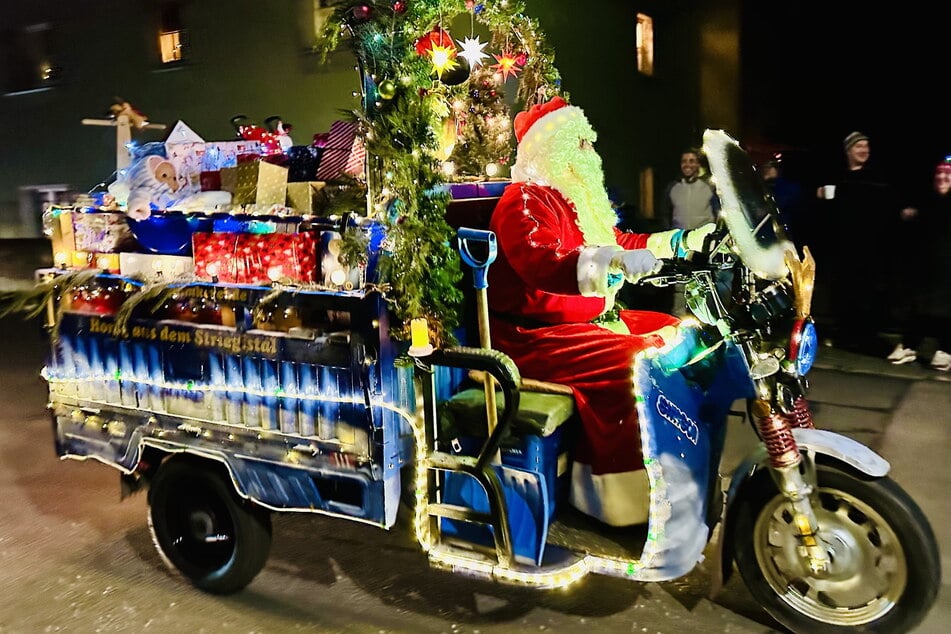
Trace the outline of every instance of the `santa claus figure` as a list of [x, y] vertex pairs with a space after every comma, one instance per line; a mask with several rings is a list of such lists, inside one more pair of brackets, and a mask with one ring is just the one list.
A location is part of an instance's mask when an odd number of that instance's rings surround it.
[[714, 228], [713, 224], [688, 232], [678, 230], [652, 234], [624, 233], [615, 227], [617, 219], [606, 192], [601, 159], [593, 147], [597, 136], [581, 109], [558, 97], [516, 115], [514, 126], [518, 147], [512, 182], [495, 208], [490, 225], [499, 243], [499, 257], [491, 269], [488, 289], [493, 345], [514, 358], [523, 376], [566, 384], [572, 388], [583, 425], [575, 445], [570, 498], [574, 507], [610, 525], [623, 526], [647, 521], [649, 484], [642, 458], [632, 372], [634, 356], [645, 348], [663, 346], [679, 319], [657, 312], [629, 310], [612, 311], [615, 294], [625, 280], [634, 281], [659, 269], [660, 259], [702, 247], [704, 237]]

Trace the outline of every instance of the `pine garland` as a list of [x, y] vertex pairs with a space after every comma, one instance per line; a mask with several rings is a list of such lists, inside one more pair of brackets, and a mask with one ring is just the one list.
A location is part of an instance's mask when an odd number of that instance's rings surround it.
[[[324, 62], [345, 40], [357, 60], [363, 93], [362, 109], [351, 114], [366, 145], [368, 157], [367, 190], [369, 214], [385, 225], [386, 237], [379, 267], [391, 289], [387, 296], [395, 321], [393, 335], [406, 340], [411, 318], [427, 317], [436, 345], [451, 343], [461, 315], [462, 294], [458, 287], [462, 278], [461, 262], [453, 245], [454, 232], [445, 219], [449, 199], [439, 157], [446, 144], [435, 131], [445, 129], [455, 100], [468, 98], [468, 81], [451, 87], [435, 78], [431, 60], [415, 52], [416, 41], [464, 14], [486, 26], [492, 34], [492, 46], [498, 51], [518, 52], [525, 55], [516, 99], [526, 107], [561, 93], [559, 75], [537, 22], [524, 15], [524, 3], [515, 0], [474, 2], [459, 0], [369, 0], [339, 4], [335, 9], [315, 47]], [[360, 258], [359, 231], [347, 231], [344, 237], [346, 257], [352, 261]], [[505, 154], [493, 147], [492, 154]]]

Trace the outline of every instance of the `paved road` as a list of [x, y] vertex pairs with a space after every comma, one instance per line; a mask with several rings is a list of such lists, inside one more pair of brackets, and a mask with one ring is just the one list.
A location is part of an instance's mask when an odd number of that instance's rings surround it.
[[[36, 324], [15, 318], [0, 319], [0, 633], [67, 632], [448, 632], [488, 633], [541, 631], [548, 632], [774, 632], [775, 625], [751, 600], [737, 575], [713, 601], [706, 597], [710, 573], [707, 561], [682, 580], [656, 584], [638, 584], [594, 576], [566, 591], [544, 592], [514, 589], [432, 571], [403, 531], [385, 531], [340, 520], [288, 515], [276, 516], [274, 547], [266, 569], [246, 590], [232, 597], [213, 597], [197, 592], [165, 570], [149, 539], [143, 495], [120, 501], [116, 471], [94, 462], [59, 461], [55, 456], [45, 405], [45, 387], [38, 375], [46, 345]], [[951, 550], [951, 378], [916, 366], [895, 368], [882, 361], [825, 348], [812, 378], [812, 397], [819, 424], [867, 443], [892, 462], [894, 477], [918, 500], [939, 535], [946, 581], [938, 603], [918, 632], [936, 634], [951, 620], [947, 582]], [[752, 442], [750, 431], [736, 424], [730, 434], [727, 466], [734, 463]], [[0, 278], [34, 262], [28, 257], [16, 257], [0, 249]]]

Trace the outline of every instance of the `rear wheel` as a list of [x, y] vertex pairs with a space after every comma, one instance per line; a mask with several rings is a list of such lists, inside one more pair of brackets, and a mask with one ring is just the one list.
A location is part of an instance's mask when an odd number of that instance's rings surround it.
[[818, 491], [813, 497], [813, 506], [820, 527], [819, 540], [825, 547], [831, 563], [828, 573], [813, 573], [796, 551], [799, 543], [790, 504], [780, 493], [765, 470], [753, 478], [740, 501], [733, 538], [738, 568], [753, 597], [775, 618], [795, 632], [832, 633], [848, 631], [907, 632], [924, 618], [934, 601], [940, 584], [940, 566], [935, 538], [927, 519], [914, 501], [890, 478], [867, 480], [835, 467], [819, 465], [817, 469]]
[[149, 525], [153, 540], [167, 565], [184, 576], [198, 588], [216, 594], [229, 594], [244, 588], [262, 569], [268, 557], [271, 543], [271, 526], [269, 512], [240, 498], [217, 465], [184, 459], [172, 459], [160, 467], [149, 489]]

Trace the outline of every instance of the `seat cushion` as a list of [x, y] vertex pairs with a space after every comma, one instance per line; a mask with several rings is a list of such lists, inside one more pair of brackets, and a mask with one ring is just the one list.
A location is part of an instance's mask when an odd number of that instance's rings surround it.
[[[519, 408], [514, 420], [513, 429], [503, 437], [503, 445], [509, 444], [510, 436], [519, 437], [525, 435], [549, 436], [560, 426], [572, 417], [575, 411], [574, 399], [569, 395], [531, 392], [521, 392]], [[471, 436], [486, 436], [487, 425], [484, 390], [480, 388], [471, 388], [458, 393], [440, 406], [440, 434]], [[497, 410], [501, 414], [503, 405], [501, 392], [497, 392]]]

